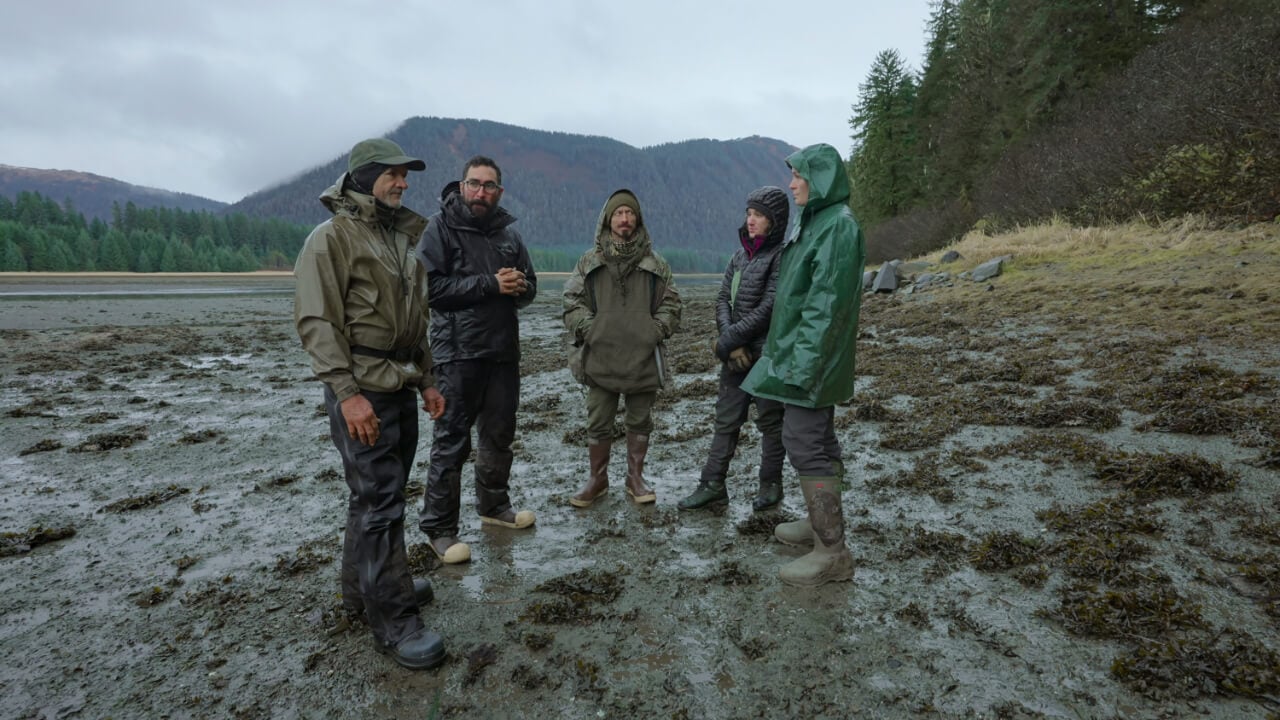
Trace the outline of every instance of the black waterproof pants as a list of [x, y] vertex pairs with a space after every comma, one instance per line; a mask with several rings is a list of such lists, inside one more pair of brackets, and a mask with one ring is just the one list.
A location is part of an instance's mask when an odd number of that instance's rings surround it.
[[822, 477], [835, 475], [835, 462], [842, 461], [842, 450], [834, 432], [834, 406], [819, 408], [808, 408], [796, 405], [785, 404], [781, 438], [788, 458], [799, 477]]
[[341, 584], [344, 606], [350, 611], [363, 612], [375, 637], [388, 646], [394, 646], [406, 637], [424, 627], [420, 617], [407, 558], [404, 535], [405, 487], [414, 458], [418, 439], [418, 395], [410, 389], [389, 393], [363, 391], [379, 420], [380, 435], [373, 446], [367, 446], [349, 435], [340, 405], [332, 391], [325, 387], [325, 404], [330, 420], [331, 437], [342, 458], [346, 481], [349, 488], [348, 510], [341, 571]]
[[756, 424], [761, 434], [761, 460], [759, 476], [762, 481], [780, 481], [784, 456], [782, 437], [784, 406], [780, 401], [754, 397], [740, 389], [747, 372], [734, 372], [724, 364], [721, 371], [712, 442], [701, 476], [702, 483], [723, 483], [739, 442], [740, 430], [747, 420], [752, 404], [756, 407]]
[[520, 384], [519, 363], [484, 360], [462, 360], [436, 365], [433, 370], [438, 388], [446, 400], [445, 414], [435, 422], [431, 458], [419, 528], [430, 537], [458, 536], [462, 467], [471, 452], [471, 428], [475, 426], [478, 442], [475, 470], [476, 508], [479, 515], [490, 517], [499, 515], [510, 509], [509, 482], [513, 456], [510, 448], [514, 439]]

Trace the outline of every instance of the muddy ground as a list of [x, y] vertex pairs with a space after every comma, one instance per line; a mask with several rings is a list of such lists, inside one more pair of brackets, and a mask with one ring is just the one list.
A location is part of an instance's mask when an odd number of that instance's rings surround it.
[[[1279, 349], [1273, 300], [1253, 295], [1235, 301], [1272, 306], [1249, 331], [1224, 325], [1206, 307], [1219, 288], [1148, 296], [1092, 291], [1046, 305], [1042, 288], [1011, 280], [867, 297], [859, 339], [859, 397], [836, 412], [850, 474], [844, 507], [858, 570], [854, 582], [801, 591], [778, 583], [775, 570], [798, 553], [771, 540], [771, 526], [803, 511], [790, 469], [784, 510], [761, 517], [750, 513], [759, 438], [749, 425], [729, 482], [734, 503], [722, 514], [678, 512], [674, 503], [694, 487], [708, 444], [716, 377], [709, 352], [714, 282], [685, 280], [686, 326], [674, 339], [676, 382], [660, 401], [649, 469], [658, 504], [637, 508], [619, 490], [585, 511], [566, 502], [586, 475], [583, 397], [563, 366], [554, 280], [524, 316], [523, 386], [513, 483], [518, 507], [538, 513], [532, 531], [482, 528], [465, 496], [463, 534], [475, 558], [464, 566], [436, 567], [410, 512], [406, 538], [419, 569], [434, 581], [437, 596], [424, 618], [447, 637], [450, 659], [437, 671], [407, 672], [371, 650], [367, 630], [342, 618], [336, 584], [346, 495], [315, 382], [292, 330], [287, 278], [244, 288], [231, 281], [192, 281], [163, 295], [43, 295], [66, 285], [7, 279], [0, 300], [0, 656], [0, 716], [19, 718], [368, 718], [446, 717], [669, 718], [1264, 718], [1280, 708], [1280, 493]], [[413, 489], [419, 497], [431, 440], [426, 416]], [[186, 295], [195, 286], [233, 292]], [[615, 451], [614, 483], [626, 466]]]

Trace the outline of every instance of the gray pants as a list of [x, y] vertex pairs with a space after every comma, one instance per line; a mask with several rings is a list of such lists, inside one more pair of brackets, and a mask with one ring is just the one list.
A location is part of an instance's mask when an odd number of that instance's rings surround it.
[[414, 460], [418, 438], [417, 394], [408, 389], [390, 393], [363, 391], [379, 420], [379, 437], [372, 447], [350, 437], [336, 395], [326, 386], [325, 404], [330, 420], [331, 437], [341, 456], [349, 492], [347, 518], [341, 570], [341, 584], [344, 606], [350, 611], [364, 614], [375, 637], [387, 646], [394, 646], [406, 637], [424, 627], [420, 617], [407, 558], [404, 536], [405, 485]]
[[834, 406], [819, 408], [809, 408], [785, 403], [782, 430], [782, 441], [788, 458], [799, 477], [825, 477], [835, 475], [835, 461], [842, 461], [842, 451], [834, 432]]
[[653, 427], [651, 410], [656, 398], [656, 391], [637, 393], [621, 394], [590, 386], [587, 398], [588, 421], [587, 426], [587, 434], [589, 441], [611, 440], [620, 396], [622, 397], [625, 406], [624, 425], [627, 433], [649, 435]]
[[712, 443], [701, 477], [703, 484], [724, 482], [739, 441], [740, 430], [747, 420], [753, 403], [756, 408], [756, 424], [762, 436], [762, 452], [760, 468], [760, 480], [778, 482], [781, 478], [784, 451], [781, 438], [784, 416], [784, 405], [778, 401], [754, 397], [739, 388], [747, 373], [733, 372], [725, 365], [721, 371]]

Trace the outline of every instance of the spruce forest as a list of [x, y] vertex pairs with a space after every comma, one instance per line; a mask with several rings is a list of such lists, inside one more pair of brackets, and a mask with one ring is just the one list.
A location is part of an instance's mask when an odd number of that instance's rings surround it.
[[894, 50], [882, 51], [859, 91], [850, 122], [855, 143], [848, 166], [854, 190], [851, 206], [866, 228], [872, 262], [918, 255], [944, 246], [972, 229], [995, 232], [1054, 218], [1085, 226], [1143, 218], [1153, 222], [1190, 213], [1230, 223], [1269, 221], [1280, 215], [1280, 14], [1274, 0], [940, 0], [931, 6], [924, 67], [915, 73]]

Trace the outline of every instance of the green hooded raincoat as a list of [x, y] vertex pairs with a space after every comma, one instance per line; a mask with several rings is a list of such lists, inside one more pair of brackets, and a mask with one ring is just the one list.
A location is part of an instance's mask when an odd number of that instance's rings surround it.
[[850, 191], [845, 166], [837, 151], [829, 145], [813, 145], [790, 156], [786, 162], [809, 183], [809, 198], [784, 244], [770, 329], [762, 355], [740, 387], [752, 395], [810, 408], [828, 407], [849, 400], [854, 390], [855, 349], [865, 257], [864, 237], [848, 206]]

